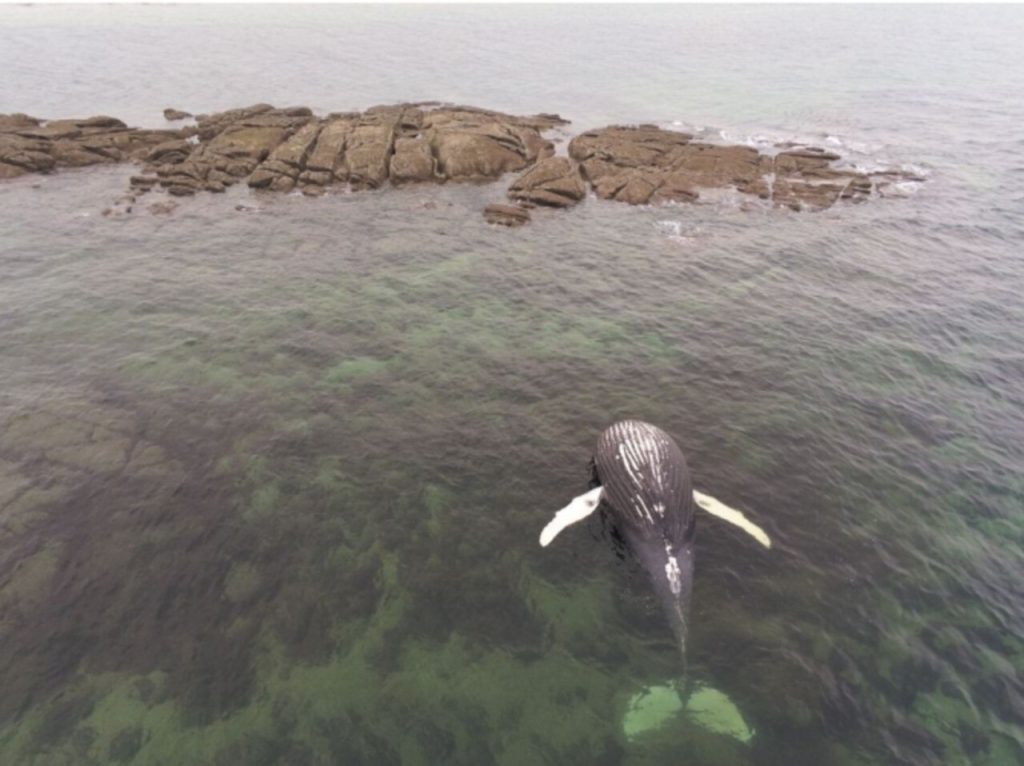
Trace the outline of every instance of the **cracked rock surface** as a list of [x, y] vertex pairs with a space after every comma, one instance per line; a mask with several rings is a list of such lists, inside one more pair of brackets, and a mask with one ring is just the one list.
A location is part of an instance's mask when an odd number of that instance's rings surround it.
[[753, 195], [781, 207], [816, 210], [828, 208], [840, 199], [863, 200], [905, 174], [889, 172], [868, 174], [833, 166], [841, 156], [815, 147], [791, 147], [772, 155], [747, 146], [719, 145], [692, 141], [692, 135], [651, 126], [630, 127], [614, 126], [584, 133], [573, 139], [569, 147], [569, 156], [578, 162], [585, 177], [599, 197], [635, 204], [696, 201], [699, 197], [699, 189], [732, 187], [742, 193]]
[[[776, 206], [799, 210], [823, 210], [842, 200], [861, 201], [884, 192], [896, 180], [923, 180], [898, 170], [868, 173], [837, 165], [842, 157], [825, 149], [788, 145], [767, 153], [748, 146], [710, 144], [693, 140], [690, 134], [649, 126], [611, 126], [578, 134], [568, 145], [568, 157], [555, 156], [554, 145], [543, 134], [568, 123], [557, 115], [515, 116], [473, 107], [440, 105], [433, 102], [372, 107], [362, 112], [332, 113], [319, 118], [307, 107], [276, 108], [266, 103], [196, 117], [194, 123], [172, 130], [135, 129], [112, 117], [45, 121], [22, 114], [0, 115], [0, 179], [101, 163], [136, 162], [144, 169], [129, 180], [135, 194], [161, 188], [173, 196], [189, 196], [201, 191], [220, 192], [241, 181], [256, 189], [318, 196], [336, 184], [352, 190], [377, 189], [387, 183], [491, 182], [508, 173], [521, 173], [508, 188], [508, 197], [522, 208], [540, 206], [568, 209], [582, 200], [590, 189], [599, 197], [634, 204], [699, 201], [702, 190], [731, 188]], [[487, 214], [488, 220], [512, 221], [507, 212]], [[175, 120], [188, 113], [167, 110]], [[515, 226], [530, 218], [515, 214]]]
[[394, 183], [492, 180], [507, 172], [523, 169], [553, 149], [540, 133], [561, 123], [553, 118], [522, 118], [467, 107], [377, 106], [360, 113], [338, 113], [315, 119], [307, 108], [277, 109], [261, 104], [248, 109], [197, 118], [199, 144], [181, 161], [158, 164], [154, 167], [162, 185], [174, 193], [191, 193], [202, 190], [218, 191], [245, 178], [249, 186], [285, 192], [297, 189], [314, 196], [333, 184], [347, 184], [355, 190], [378, 188], [389, 180]]
[[0, 115], [0, 179], [10, 179], [29, 173], [46, 173], [60, 168], [79, 167], [102, 163], [113, 163], [130, 160], [141, 161], [153, 147], [178, 137], [178, 131], [129, 129], [121, 120], [103, 116], [84, 119], [55, 120], [47, 122], [22, 114]]
[[363, 112], [333, 113], [318, 119], [307, 107], [276, 108], [266, 103], [197, 117], [196, 124], [173, 130], [136, 130], [111, 117], [46, 121], [20, 114], [0, 115], [0, 179], [94, 164], [130, 161], [140, 162], [151, 175], [134, 176], [131, 185], [144, 189], [158, 185], [174, 195], [185, 196], [201, 191], [218, 192], [243, 180], [253, 187], [285, 192], [298, 188], [313, 195], [335, 183], [346, 183], [354, 189], [376, 189], [389, 180], [395, 183], [493, 180], [505, 173], [522, 170], [553, 153], [553, 145], [540, 134], [566, 122], [555, 115], [519, 117], [471, 107], [420, 105], [377, 106]]
[[586, 196], [586, 185], [577, 164], [566, 157], [550, 157], [539, 162], [517, 178], [512, 184], [507, 195], [514, 200], [540, 205], [555, 207], [572, 207]]

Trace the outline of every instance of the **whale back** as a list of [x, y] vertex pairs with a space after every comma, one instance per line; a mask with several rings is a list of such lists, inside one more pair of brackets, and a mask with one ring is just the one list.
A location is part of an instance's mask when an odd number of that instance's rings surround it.
[[594, 459], [597, 476], [604, 490], [604, 500], [611, 506], [616, 518], [632, 532], [646, 538], [660, 537], [679, 543], [693, 535], [694, 505], [692, 484], [684, 456], [672, 438], [656, 426], [640, 421], [629, 420], [618, 422], [606, 429], [599, 437]]

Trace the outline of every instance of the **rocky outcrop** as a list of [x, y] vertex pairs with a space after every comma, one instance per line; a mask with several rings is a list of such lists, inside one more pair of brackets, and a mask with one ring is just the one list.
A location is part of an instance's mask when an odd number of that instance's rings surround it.
[[635, 204], [696, 201], [699, 197], [699, 190], [728, 187], [795, 210], [827, 208], [840, 199], [862, 200], [892, 180], [891, 174], [869, 174], [833, 167], [840, 156], [814, 147], [790, 147], [776, 154], [761, 153], [752, 147], [709, 144], [694, 141], [690, 134], [665, 130], [653, 126], [625, 127], [614, 126], [585, 133], [573, 139], [569, 147], [569, 156], [579, 162], [583, 173], [597, 196]]
[[576, 163], [564, 157], [550, 157], [538, 162], [516, 179], [509, 188], [508, 195], [512, 199], [529, 203], [554, 207], [572, 207], [586, 196], [586, 185]]
[[389, 173], [392, 183], [421, 182], [432, 181], [439, 178], [437, 160], [434, 155], [430, 142], [424, 136], [408, 137], [403, 136], [396, 139], [394, 147], [394, 152], [390, 160]]
[[[266, 103], [195, 117], [195, 124], [172, 130], [137, 130], [112, 117], [46, 121], [21, 114], [0, 115], [0, 180], [31, 173], [47, 173], [61, 168], [130, 161], [143, 165], [143, 172], [130, 177], [133, 194], [160, 188], [177, 197], [204, 191], [220, 192], [242, 180], [255, 189], [318, 195], [337, 183], [354, 190], [376, 189], [388, 182], [399, 184], [492, 181], [507, 173], [519, 173], [507, 193], [519, 206], [493, 206], [484, 213], [489, 221], [516, 226], [530, 220], [524, 206], [572, 207], [584, 198], [589, 187], [598, 197], [634, 204], [699, 201], [702, 189], [732, 188], [776, 206], [800, 210], [822, 210], [841, 200], [861, 201], [910, 176], [898, 171], [864, 173], [836, 166], [841, 157], [820, 148], [785, 145], [763, 153], [751, 147], [710, 144], [694, 140], [692, 135], [651, 126], [612, 126], [580, 134], [569, 143], [568, 157], [554, 157], [554, 145], [543, 133], [567, 123], [556, 115], [517, 116], [471, 107], [424, 103], [373, 107], [362, 112], [334, 113], [318, 118], [306, 107], [276, 108]], [[183, 119], [189, 114], [167, 108], [167, 120]]]
[[185, 195], [204, 190], [217, 192], [243, 179], [253, 188], [285, 192], [295, 189], [314, 196], [334, 184], [345, 183], [355, 190], [378, 188], [386, 183], [490, 181], [507, 172], [522, 169], [553, 152], [553, 146], [540, 133], [564, 122], [556, 116], [518, 117], [466, 107], [434, 107], [426, 105], [381, 106], [354, 113], [336, 113], [317, 119], [305, 108], [278, 109], [261, 103], [251, 107], [197, 117], [197, 127], [184, 129], [177, 141], [155, 147], [146, 160], [162, 186], [172, 194]]
[[498, 113], [465, 107], [431, 111], [424, 115], [423, 132], [429, 142], [436, 158], [440, 175], [446, 179], [465, 180], [491, 180], [507, 172], [518, 171], [555, 152], [553, 145], [541, 137], [541, 132], [563, 123], [556, 117], [513, 118]]
[[276, 146], [265, 161], [256, 168], [248, 178], [248, 185], [255, 188], [267, 187], [275, 191], [289, 191], [294, 188], [303, 169], [305, 161], [316, 142], [322, 126], [314, 121], [304, 125], [289, 137]]
[[190, 152], [184, 157], [161, 157], [152, 163], [161, 185], [174, 195], [183, 196], [204, 190], [218, 192], [248, 177], [265, 162], [266, 168], [254, 185], [268, 186], [275, 182], [278, 190], [289, 190], [294, 184], [289, 163], [296, 152], [301, 153], [305, 148], [297, 143], [308, 132], [303, 129], [315, 119], [307, 108], [275, 109], [263, 104], [249, 109], [216, 115], [197, 117], [198, 133], [184, 140], [188, 143], [198, 137], [198, 143], [190, 143]]
[[12, 178], [29, 173], [46, 173], [59, 168], [79, 167], [101, 163], [112, 163], [131, 160], [142, 161], [151, 148], [178, 136], [175, 131], [130, 129], [118, 119], [103, 116], [81, 119], [59, 120], [47, 122], [21, 114], [0, 115], [0, 179]]

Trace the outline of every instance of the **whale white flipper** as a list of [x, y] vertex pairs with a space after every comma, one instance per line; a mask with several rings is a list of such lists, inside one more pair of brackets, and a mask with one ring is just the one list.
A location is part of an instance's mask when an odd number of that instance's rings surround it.
[[698, 506], [707, 512], [739, 527], [751, 535], [759, 542], [767, 548], [772, 548], [770, 539], [763, 529], [748, 520], [742, 512], [727, 506], [714, 498], [694, 490], [693, 497]]
[[558, 511], [553, 518], [542, 531], [540, 537], [540, 545], [546, 547], [564, 528], [585, 518], [594, 512], [599, 504], [603, 488], [599, 486], [592, 490], [575, 498], [564, 508]]

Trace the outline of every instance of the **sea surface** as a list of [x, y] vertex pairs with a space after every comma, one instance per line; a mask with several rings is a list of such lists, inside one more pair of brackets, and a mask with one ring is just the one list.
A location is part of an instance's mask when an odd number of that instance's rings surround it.
[[[258, 194], [243, 186], [182, 201], [171, 215], [153, 215], [142, 197], [130, 214], [101, 215], [125, 190], [133, 168], [116, 165], [0, 183], [0, 763], [23, 765], [630, 764], [775, 765], [957, 764], [1012, 766], [1024, 760], [1024, 9], [1004, 7], [443, 7], [7, 7], [0, 8], [0, 110], [51, 118], [104, 114], [159, 128], [166, 105], [202, 113], [262, 102], [334, 111], [402, 101], [445, 100], [518, 113], [557, 112], [572, 121], [568, 134], [613, 123], [647, 122], [768, 148], [785, 140], [815, 142], [863, 168], [902, 167], [924, 178], [888, 196], [815, 214], [742, 207], [733, 194], [710, 195], [704, 204], [637, 208], [591, 198], [570, 212], [537, 211], [530, 226], [512, 231], [486, 225], [479, 211], [507, 185], [415, 187], [309, 198]], [[639, 565], [618, 555], [598, 517], [568, 529], [546, 550], [536, 540], [552, 513], [587, 488], [587, 463], [599, 431], [620, 417], [647, 419], [672, 433], [688, 457], [696, 487], [744, 511], [772, 536], [772, 550], [707, 515], [700, 516], [687, 673]]]

